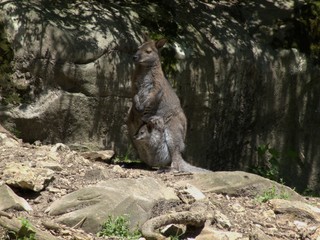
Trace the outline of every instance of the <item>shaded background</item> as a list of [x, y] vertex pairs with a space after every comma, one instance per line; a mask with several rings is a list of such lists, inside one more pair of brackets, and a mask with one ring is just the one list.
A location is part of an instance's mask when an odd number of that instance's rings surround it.
[[185, 159], [192, 164], [214, 170], [242, 170], [251, 171], [294, 187], [301, 192], [319, 194], [320, 132], [320, 74], [319, 67], [320, 45], [320, 1], [269, 1], [265, 0], [251, 1], [158, 1], [154, 0], [136, 1], [94, 1], [89, 3], [80, 1], [35, 1], [29, 2], [14, 0], [0, 2], [1, 17], [0, 122], [26, 142], [40, 141], [44, 143], [63, 142], [78, 150], [112, 148], [121, 156], [136, 157], [126, 135], [125, 119], [131, 104], [130, 81], [133, 68], [132, 55], [142, 40], [142, 32], [148, 32], [153, 39], [165, 37], [170, 41], [162, 52], [163, 70], [176, 91], [188, 120], [187, 145]]

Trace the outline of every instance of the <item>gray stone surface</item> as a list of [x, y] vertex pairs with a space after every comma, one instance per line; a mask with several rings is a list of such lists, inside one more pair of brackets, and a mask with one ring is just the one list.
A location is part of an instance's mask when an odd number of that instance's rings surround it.
[[32, 163], [27, 161], [24, 163], [20, 163], [10, 162], [6, 164], [2, 172], [1, 178], [4, 182], [10, 186], [12, 186], [27, 190], [32, 190], [38, 192], [44, 189], [49, 183], [49, 182], [53, 180], [54, 171], [47, 168], [36, 167], [32, 167]]
[[317, 222], [320, 222], [320, 208], [313, 206], [303, 202], [297, 201], [290, 201], [282, 199], [271, 199], [269, 202], [273, 209], [276, 213], [285, 214], [290, 214], [296, 217], [304, 216], [305, 217]]
[[32, 211], [32, 207], [30, 206], [26, 200], [21, 197], [17, 196], [11, 189], [10, 187], [9, 187], [5, 184], [0, 184], [0, 211], [10, 209], [12, 208], [17, 210], [21, 210]]
[[11, 147], [17, 147], [19, 146], [21, 141], [17, 138], [11, 133], [0, 124], [0, 146]]
[[243, 237], [243, 234], [235, 232], [228, 232], [214, 229], [209, 227], [205, 227], [201, 232], [195, 239], [196, 240], [207, 240], [211, 239], [218, 240], [240, 240], [238, 239], [245, 240], [249, 240], [249, 238], [247, 238]]
[[162, 183], [148, 177], [134, 179], [111, 179], [104, 182], [101, 182], [94, 186], [87, 187], [71, 193], [52, 203], [50, 207], [46, 211], [51, 215], [60, 215], [56, 217], [57, 221], [70, 226], [75, 225], [83, 220], [81, 227], [86, 231], [95, 233], [99, 231], [102, 224], [107, 220], [108, 216], [120, 216], [128, 214], [132, 228], [142, 224], [151, 216], [151, 210], [154, 204], [161, 199], [170, 200], [176, 200], [178, 199], [173, 190], [165, 187]]
[[216, 172], [204, 174], [194, 174], [194, 179], [185, 181], [183, 180], [178, 183], [183, 185], [189, 183], [199, 188], [202, 192], [207, 193], [211, 192], [216, 193], [226, 194], [230, 196], [247, 196], [254, 197], [262, 194], [274, 187], [279, 195], [282, 193], [286, 193], [290, 200], [299, 200], [303, 201], [304, 198], [290, 188], [278, 183], [254, 174], [238, 171], [227, 172], [226, 170], [221, 172]]
[[92, 160], [99, 161], [110, 162], [113, 157], [114, 157], [115, 153], [113, 150], [105, 150], [103, 151], [96, 151], [82, 152], [81, 155], [82, 156], [87, 159]]

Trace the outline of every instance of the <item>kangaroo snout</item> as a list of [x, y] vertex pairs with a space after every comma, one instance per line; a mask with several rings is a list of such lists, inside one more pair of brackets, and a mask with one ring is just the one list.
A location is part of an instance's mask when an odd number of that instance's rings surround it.
[[133, 57], [133, 61], [136, 62], [138, 61], [139, 57], [138, 53], [137, 55], [136, 53]]

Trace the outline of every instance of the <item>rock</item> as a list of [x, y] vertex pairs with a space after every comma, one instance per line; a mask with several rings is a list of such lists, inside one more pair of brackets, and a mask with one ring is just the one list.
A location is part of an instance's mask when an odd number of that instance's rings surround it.
[[185, 191], [186, 192], [196, 200], [202, 200], [206, 198], [206, 196], [197, 188], [190, 184], [187, 184]]
[[145, 177], [136, 179], [112, 179], [99, 183], [94, 186], [84, 188], [69, 194], [54, 202], [51, 205], [46, 211], [51, 215], [59, 215], [56, 220], [71, 227], [84, 220], [81, 227], [86, 231], [95, 233], [99, 231], [102, 224], [106, 221], [107, 217], [111, 215], [116, 216], [128, 214], [130, 219], [131, 227], [135, 227], [145, 222], [150, 216], [153, 205], [161, 199], [174, 200], [178, 200], [173, 190], [165, 187], [162, 183], [157, 181], [152, 178]]
[[185, 185], [187, 186], [180, 187], [178, 192], [177, 194], [178, 196], [184, 203], [191, 204], [196, 201], [198, 200], [202, 200], [206, 198], [206, 196], [197, 188], [190, 184]]
[[219, 226], [225, 229], [230, 229], [232, 225], [228, 217], [218, 210], [215, 210], [214, 213], [214, 218], [218, 225]]
[[282, 199], [270, 199], [269, 202], [275, 212], [275, 213], [286, 214], [291, 214], [297, 217], [302, 217], [310, 219], [314, 221], [320, 222], [320, 208], [315, 207], [303, 202], [297, 201], [289, 201]]
[[25, 164], [10, 162], [5, 165], [3, 170], [2, 177], [6, 184], [16, 187], [24, 189], [32, 190], [38, 192], [42, 190], [47, 186], [49, 182], [53, 180], [54, 171], [45, 168], [35, 167], [31, 167], [27, 166], [28, 162], [23, 163]]
[[36, 166], [40, 168], [45, 168], [50, 169], [54, 171], [62, 171], [62, 165], [55, 161], [51, 161], [50, 160], [46, 161], [41, 161], [37, 162]]
[[270, 237], [261, 230], [261, 229], [257, 227], [255, 228], [254, 229], [250, 235], [250, 240], [272, 240], [272, 238]]
[[[27, 225], [22, 224], [21, 218], [11, 217], [13, 218], [11, 218], [0, 216], [0, 226], [4, 227], [6, 229], [10, 232], [14, 233], [18, 233], [17, 238], [18, 239], [27, 239], [48, 240], [60, 240], [60, 238], [58, 238], [47, 232], [46, 232], [35, 226], [35, 224], [28, 221], [27, 220]], [[34, 233], [34, 237], [31, 237], [27, 236], [27, 233]], [[29, 228], [31, 229], [26, 229], [26, 226], [33, 226]], [[76, 239], [80, 239], [82, 238], [78, 238]]]
[[85, 152], [81, 153], [81, 156], [90, 160], [100, 161], [109, 162], [114, 157], [115, 153], [113, 150], [105, 150], [103, 151], [95, 151]]
[[292, 223], [299, 229], [306, 229], [308, 226], [308, 224], [304, 222], [296, 220]]
[[51, 147], [50, 151], [53, 152], [66, 151], [70, 151], [70, 148], [66, 145], [62, 143], [56, 143], [55, 145]]
[[267, 218], [266, 219], [274, 221], [274, 220], [276, 217], [276, 216], [273, 210], [270, 209], [270, 210], [265, 211], [262, 213], [263, 217]]
[[320, 227], [318, 226], [313, 232], [313, 233], [311, 237], [311, 239], [313, 239], [320, 240]]
[[6, 133], [0, 132], [0, 146], [3, 145], [1, 146], [12, 147], [17, 147], [20, 143], [16, 139], [9, 137], [8, 136]]
[[0, 124], [0, 146], [12, 147], [16, 147], [19, 146], [21, 141], [17, 138], [11, 133]]
[[114, 166], [113, 166], [112, 170], [115, 172], [120, 173], [124, 173], [125, 171], [121, 166], [117, 165], [116, 165]]
[[166, 226], [161, 230], [161, 234], [168, 237], [171, 236], [180, 236], [186, 232], [187, 227], [184, 225], [170, 224]]
[[30, 206], [26, 200], [16, 195], [11, 189], [11, 188], [4, 184], [2, 185], [0, 185], [0, 211], [3, 210], [11, 209], [12, 208], [17, 210], [21, 210], [32, 211], [32, 207]]
[[231, 206], [231, 207], [233, 211], [238, 213], [246, 211], [245, 210], [245, 208], [238, 203], [236, 203]]
[[249, 240], [248, 238], [243, 238], [243, 236], [241, 233], [233, 232], [229, 232], [216, 230], [210, 227], [206, 226], [205, 227], [201, 232], [195, 239], [196, 240], [210, 240], [208, 239], [217, 240], [237, 240], [241, 239], [246, 240], [244, 239]]
[[254, 197], [262, 194], [274, 186], [279, 192], [286, 192], [288, 195], [290, 200], [299, 200], [304, 201], [304, 198], [290, 188], [270, 180], [257, 175], [240, 171], [227, 172], [221, 171], [222, 172], [217, 172], [202, 174], [194, 174], [194, 178], [187, 181], [183, 180], [177, 183], [180, 184], [184, 184], [189, 183], [200, 189], [202, 192], [207, 193], [211, 192], [224, 194], [232, 196], [245, 196]]

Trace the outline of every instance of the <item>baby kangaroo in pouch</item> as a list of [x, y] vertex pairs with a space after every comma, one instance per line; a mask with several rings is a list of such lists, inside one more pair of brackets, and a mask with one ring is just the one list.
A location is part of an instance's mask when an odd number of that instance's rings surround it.
[[143, 142], [148, 146], [149, 150], [149, 161], [152, 161], [154, 167], [164, 167], [169, 166], [171, 162], [168, 146], [166, 141], [167, 137], [167, 131], [164, 124], [163, 118], [159, 117], [151, 117], [148, 123], [142, 125], [134, 136], [134, 139], [138, 141]]

